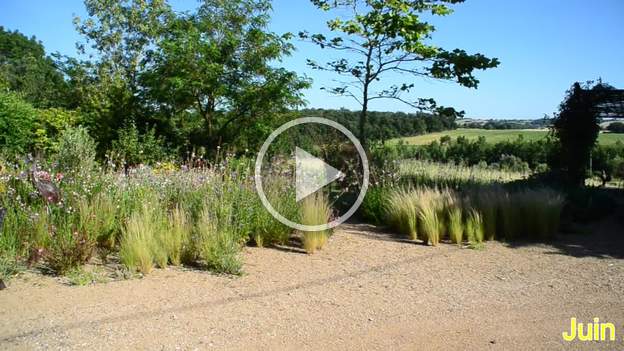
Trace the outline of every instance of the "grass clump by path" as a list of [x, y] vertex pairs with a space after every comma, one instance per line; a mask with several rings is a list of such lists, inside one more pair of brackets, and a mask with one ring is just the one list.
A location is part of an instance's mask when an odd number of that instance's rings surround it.
[[418, 237], [418, 221], [419, 203], [418, 204], [419, 194], [416, 190], [398, 189], [390, 192], [390, 194], [387, 198], [388, 202], [385, 208], [387, 223], [400, 233], [407, 236], [412, 240], [416, 240]]
[[463, 214], [462, 207], [459, 205], [453, 204], [449, 207], [447, 215], [448, 217], [448, 222], [447, 229], [451, 242], [455, 244], [461, 245], [463, 241], [464, 231], [465, 229], [463, 223]]
[[233, 229], [232, 222], [233, 218], [230, 210], [212, 202], [206, 202], [196, 227], [197, 237], [197, 242], [194, 246], [197, 250], [197, 256], [211, 269], [218, 273], [238, 274], [242, 274], [242, 262], [239, 256], [241, 244], [236, 240]]
[[413, 240], [417, 238], [434, 246], [444, 239], [459, 245], [466, 239], [471, 246], [480, 247], [485, 240], [524, 238], [546, 240], [553, 237], [559, 229], [560, 217], [564, 202], [564, 196], [551, 189], [545, 188], [531, 189], [509, 192], [499, 187], [485, 187], [470, 190], [464, 193], [449, 189], [428, 188], [408, 189], [399, 188], [391, 190], [387, 197], [389, 201], [386, 207], [386, 224]]
[[483, 220], [480, 212], [475, 209], [470, 209], [468, 212], [465, 225], [466, 236], [469, 243], [472, 247], [476, 247], [483, 243], [484, 237], [484, 229]]
[[[331, 209], [328, 198], [323, 194], [318, 192], [303, 199], [300, 210], [301, 212], [301, 224], [311, 226], [322, 225], [330, 222], [331, 213]], [[329, 230], [323, 230], [319, 231], [305, 231], [302, 233], [303, 237], [303, 247], [306, 252], [311, 254], [318, 250], [321, 250], [327, 243], [329, 235]]]
[[160, 260], [155, 256], [160, 255], [154, 251], [161, 251], [157, 249], [157, 237], [161, 234], [157, 232], [161, 230], [156, 219], [155, 210], [146, 204], [141, 210], [132, 214], [124, 227], [120, 248], [119, 255], [121, 261], [128, 269], [138, 271], [144, 274], [148, 274], [152, 271], [155, 261]]

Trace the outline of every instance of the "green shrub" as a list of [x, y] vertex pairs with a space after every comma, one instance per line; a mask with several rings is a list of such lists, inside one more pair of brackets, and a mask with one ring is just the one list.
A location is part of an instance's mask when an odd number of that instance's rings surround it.
[[146, 164], [151, 165], [157, 162], [168, 159], [168, 155], [163, 139], [157, 137], [154, 128], [150, 129], [142, 135], [135, 124], [133, 123], [118, 132], [118, 139], [113, 141], [111, 152], [109, 156], [115, 164], [120, 165], [135, 166], [141, 164]]
[[8, 156], [13, 157], [26, 152], [30, 151], [33, 141], [37, 111], [28, 103], [22, 100], [19, 95], [0, 89], [0, 149]]
[[377, 225], [382, 224], [384, 220], [386, 204], [388, 200], [387, 193], [388, 195], [388, 190], [383, 187], [369, 187], [365, 197], [359, 209], [359, 212], [364, 220]]
[[88, 236], [88, 233], [84, 232], [68, 221], [62, 221], [55, 224], [55, 230], [51, 233], [52, 237], [48, 242], [46, 257], [46, 261], [49, 267], [57, 274], [62, 275], [87, 263], [92, 255], [96, 244], [94, 240]]
[[59, 170], [63, 172], [69, 173], [75, 176], [93, 171], [97, 164], [95, 160], [96, 154], [96, 143], [90, 136], [86, 128], [82, 127], [70, 127], [62, 132], [59, 139], [58, 152], [55, 156], [55, 160], [58, 165]]
[[67, 110], [60, 108], [49, 108], [45, 109], [39, 109], [37, 112], [37, 128], [35, 132], [35, 148], [42, 151], [47, 154], [58, 152], [59, 148], [60, 135], [68, 128], [76, 125], [80, 120], [80, 113], [77, 111]]

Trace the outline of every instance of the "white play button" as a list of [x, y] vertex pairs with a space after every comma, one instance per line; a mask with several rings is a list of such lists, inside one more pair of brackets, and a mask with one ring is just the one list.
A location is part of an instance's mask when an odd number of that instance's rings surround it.
[[[302, 232], [319, 232], [334, 228], [343, 223], [353, 215], [362, 203], [369, 185], [370, 172], [365, 150], [355, 136], [344, 126], [332, 120], [316, 117], [305, 117], [292, 120], [282, 125], [270, 134], [261, 147], [256, 158], [254, 175], [257, 192], [263, 205], [273, 217], [283, 224]], [[296, 222], [278, 212], [271, 203], [264, 192], [263, 175], [271, 175], [271, 172], [263, 172], [264, 159], [272, 143], [284, 132], [292, 128], [309, 124], [315, 124], [334, 128], [347, 137], [357, 150], [362, 166], [361, 182], [359, 194], [350, 208], [345, 212], [334, 212], [339, 217], [334, 217], [330, 222], [314, 225], [307, 225]], [[295, 190], [297, 202], [318, 191], [328, 184], [344, 176], [341, 172], [300, 148], [296, 148], [295, 153], [296, 168], [295, 173]], [[283, 171], [283, 164], [279, 162], [277, 171]], [[328, 200], [333, 201], [332, 196]]]
[[296, 167], [295, 176], [296, 174], [296, 201], [298, 202], [319, 190], [325, 186], [343, 176], [342, 172], [324, 162], [324, 161], [314, 156], [298, 147], [296, 147], [295, 155]]

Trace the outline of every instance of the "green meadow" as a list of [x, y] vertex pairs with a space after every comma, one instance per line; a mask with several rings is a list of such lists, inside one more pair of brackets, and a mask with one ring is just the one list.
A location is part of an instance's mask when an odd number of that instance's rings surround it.
[[[545, 138], [548, 134], [550, 130], [540, 129], [522, 129], [500, 130], [472, 129], [463, 129], [459, 129], [402, 138], [392, 139], [390, 143], [397, 143], [401, 140], [410, 145], [426, 145], [434, 141], [440, 140], [442, 136], [449, 136], [454, 139], [460, 136], [463, 136], [469, 139], [474, 140], [478, 139], [480, 136], [484, 136], [489, 143], [495, 143], [514, 139], [521, 135], [526, 141], [533, 141]], [[599, 143], [602, 145], [610, 145], [614, 144], [618, 141], [624, 142], [624, 134], [605, 133], [601, 133], [599, 137]]]

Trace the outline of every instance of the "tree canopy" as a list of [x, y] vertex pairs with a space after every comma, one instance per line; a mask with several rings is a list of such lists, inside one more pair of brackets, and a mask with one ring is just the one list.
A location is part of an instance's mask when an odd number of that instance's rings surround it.
[[[423, 19], [425, 14], [436, 16], [445, 16], [451, 14], [453, 10], [447, 5], [463, 2], [462, 0], [313, 0], [313, 4], [324, 11], [336, 10], [341, 15], [327, 22], [328, 28], [337, 35], [331, 37], [321, 34], [313, 34], [303, 31], [299, 33], [301, 38], [310, 41], [323, 49], [332, 49], [342, 54], [340, 58], [324, 63], [308, 60], [308, 64], [315, 69], [333, 72], [347, 78], [335, 86], [326, 88], [333, 94], [352, 97], [362, 106], [359, 129], [361, 142], [366, 143], [366, 134], [367, 112], [371, 101], [379, 99], [392, 99], [397, 100], [417, 109], [434, 111], [439, 114], [461, 116], [455, 109], [438, 106], [433, 98], [410, 99], [407, 95], [415, 86], [413, 78], [430, 78], [453, 81], [465, 87], [477, 88], [479, 81], [472, 73], [476, 70], [484, 70], [498, 66], [499, 62], [496, 58], [491, 59], [481, 54], [470, 54], [460, 49], [446, 50], [429, 43], [435, 27]], [[400, 76], [404, 83], [392, 85], [384, 84], [383, 78], [393, 74]]]
[[559, 160], [556, 166], [562, 173], [569, 184], [575, 186], [583, 186], [590, 161], [592, 149], [595, 145], [600, 129], [598, 121], [602, 111], [602, 105], [607, 92], [614, 90], [614, 88], [600, 81], [596, 83], [590, 81], [583, 85], [577, 82], [568, 90], [566, 98], [561, 104], [559, 112], [554, 121], [553, 132], [560, 144]]
[[0, 26], [0, 87], [5, 87], [12, 91], [19, 91], [24, 99], [37, 107], [59, 107], [64, 106], [66, 90], [64, 78], [52, 58], [46, 55], [43, 45], [35, 37], [29, 38], [16, 31], [8, 31]]
[[[76, 20], [77, 29], [87, 38], [81, 47], [85, 50], [94, 50], [99, 54], [97, 62], [92, 62], [86, 75], [94, 78], [86, 81], [97, 85], [98, 89], [87, 89], [87, 104], [98, 114], [105, 114], [94, 127], [103, 132], [101, 146], [108, 147], [115, 137], [115, 132], [133, 123], [144, 133], [153, 128], [170, 143], [185, 149], [202, 146], [211, 148], [238, 143], [256, 143], [285, 111], [303, 104], [301, 92], [309, 83], [295, 73], [273, 65], [293, 50], [289, 34], [279, 35], [268, 30], [270, 2], [266, 0], [203, 0], [193, 12], [177, 13], [163, 0], [121, 2], [108, 0], [86, 0], [89, 18]], [[112, 105], [101, 101], [116, 101]]]
[[[283, 123], [304, 114], [319, 114], [338, 121], [376, 140], [384, 141], [391, 138], [454, 128], [458, 111], [438, 106], [429, 98], [410, 102], [404, 96], [414, 85], [408, 82], [401, 86], [383, 86], [387, 74], [396, 73], [455, 80], [464, 86], [475, 87], [479, 83], [471, 71], [496, 66], [497, 60], [455, 51], [446, 51], [427, 43], [434, 28], [419, 17], [428, 11], [440, 16], [451, 12], [443, 4], [456, 1], [313, 1], [324, 10], [352, 5], [353, 18], [342, 18], [329, 22], [330, 29], [342, 35], [332, 39], [302, 32], [302, 36], [322, 46], [365, 55], [367, 63], [347, 57], [324, 66], [310, 62], [315, 68], [329, 69], [357, 79], [368, 92], [358, 99], [366, 104], [360, 112], [341, 110], [305, 110], [303, 91], [310, 86], [310, 80], [282, 67], [280, 62], [295, 50], [292, 33], [275, 33], [270, 30], [271, 0], [202, 0], [189, 12], [176, 12], [166, 0], [84, 0], [87, 16], [74, 19], [75, 28], [83, 39], [77, 44], [78, 56], [47, 55], [41, 43], [19, 33], [0, 29], [0, 88], [2, 92], [2, 147], [13, 152], [58, 152], [58, 138], [69, 127], [85, 127], [97, 146], [98, 157], [133, 164], [153, 162], [157, 159], [214, 152], [221, 146], [236, 151], [257, 148], [271, 131]], [[422, 110], [409, 113], [368, 112], [368, 100], [394, 98]], [[334, 88], [333, 92], [349, 95], [358, 84]]]

